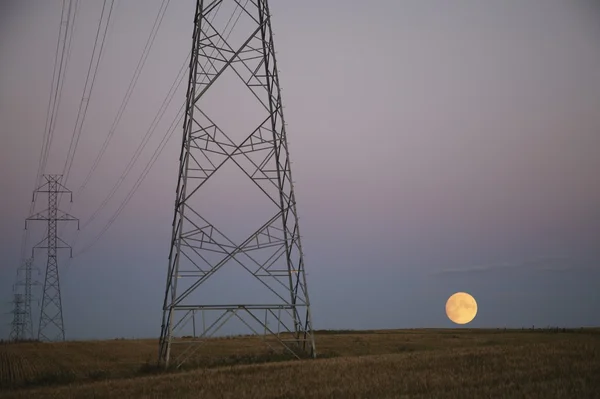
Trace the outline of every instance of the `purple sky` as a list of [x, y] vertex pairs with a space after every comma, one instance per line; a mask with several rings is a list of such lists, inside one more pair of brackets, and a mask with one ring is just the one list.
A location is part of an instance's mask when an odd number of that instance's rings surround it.
[[[271, 1], [275, 39], [305, 255], [315, 328], [366, 328], [451, 327], [443, 312], [446, 298], [458, 290], [470, 292], [479, 302], [479, 313], [471, 327], [565, 326], [600, 325], [600, 298], [596, 293], [600, 276], [600, 155], [600, 8], [591, 1], [525, 0], [493, 1], [377, 1], [311, 1]], [[107, 233], [90, 250], [70, 261], [61, 259], [63, 305], [67, 338], [150, 337], [159, 334], [181, 135], [180, 126], [139, 189]], [[42, 143], [62, 2], [56, 1], [4, 1], [0, 3], [0, 175], [2, 223], [0, 229], [0, 300], [3, 315], [0, 336], [8, 335], [13, 285], [19, 261], [22, 229], [28, 212]], [[104, 157], [85, 190], [75, 198], [70, 212], [86, 222], [118, 179], [148, 129], [191, 47], [194, 0], [171, 2], [136, 87]], [[160, 6], [160, 0], [122, 1], [117, 2], [76, 156], [67, 186], [78, 192], [114, 120]], [[84, 86], [102, 2], [81, 0], [58, 118], [46, 173], [60, 173], [66, 156]], [[141, 156], [111, 201], [78, 235], [66, 228], [63, 237], [79, 251], [93, 241], [129, 192], [185, 99], [184, 81]], [[232, 216], [223, 210], [229, 199], [245, 194], [238, 184], [226, 184], [214, 189], [214, 220], [227, 224]], [[212, 115], [223, 124], [237, 125], [252, 116], [237, 107], [217, 107]], [[228, 227], [241, 235], [254, 221], [249, 213]], [[32, 229], [30, 245], [43, 236], [41, 224]], [[44, 255], [38, 252], [34, 265], [45, 268]], [[241, 283], [232, 279], [232, 291]]]

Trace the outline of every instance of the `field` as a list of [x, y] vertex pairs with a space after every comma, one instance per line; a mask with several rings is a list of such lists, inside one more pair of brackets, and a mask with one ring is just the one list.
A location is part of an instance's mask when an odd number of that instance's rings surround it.
[[316, 336], [320, 357], [315, 360], [288, 360], [274, 354], [266, 354], [258, 337], [219, 338], [211, 340], [196, 359], [194, 367], [177, 371], [159, 372], [153, 367], [157, 352], [157, 340], [122, 340], [49, 343], [0, 344], [0, 398], [167, 398], [492, 398], [600, 398], [600, 329], [554, 330], [442, 330], [320, 331]]

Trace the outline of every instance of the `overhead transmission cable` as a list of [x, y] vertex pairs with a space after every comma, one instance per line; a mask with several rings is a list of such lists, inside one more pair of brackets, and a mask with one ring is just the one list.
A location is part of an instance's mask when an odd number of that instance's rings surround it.
[[[73, 162], [79, 138], [82, 132], [84, 122], [92, 92], [98, 68], [102, 58], [104, 45], [110, 34], [112, 26], [111, 21], [112, 16], [116, 11], [120, 3], [118, 0], [111, 0], [107, 18], [105, 16], [106, 5], [107, 1], [104, 0], [94, 44], [87, 75], [75, 125], [63, 171], [64, 181], [66, 182]], [[65, 264], [65, 275], [69, 268], [71, 258], [67, 258]], [[106, 21], [100, 42], [98, 42], [102, 26], [105, 19]], [[73, 203], [69, 202], [67, 213], [71, 210]], [[100, 43], [99, 52], [96, 54], [96, 49], [99, 43]], [[91, 83], [88, 88], [89, 81], [91, 76]], [[75, 237], [77, 239], [77, 231]]]
[[166, 97], [163, 101], [159, 110], [139, 145], [136, 149], [129, 162], [123, 171], [121, 175], [108, 194], [97, 209], [92, 214], [82, 225], [81, 229], [85, 229], [97, 216], [104, 208], [112, 198], [126, 179], [142, 152], [157, 129], [158, 125], [175, 94], [183, 81], [184, 76], [185, 78], [186, 67], [189, 63], [190, 55], [188, 55], [176, 78], [173, 82]]
[[[99, 163], [106, 149], [118, 122], [124, 111], [149, 53], [167, 8], [169, 1], [163, 1], [160, 8], [147, 41], [145, 47], [139, 60], [133, 77], [112, 126], [100, 152], [96, 158], [92, 167], [82, 185], [79, 189], [76, 195], [80, 194], [84, 191], [89, 180]], [[146, 145], [149, 138], [153, 133], [164, 114], [183, 78], [183, 75], [177, 84], [178, 78], [176, 78], [161, 106], [142, 142], [134, 154], [135, 162]], [[95, 217], [100, 210], [105, 206], [107, 201], [114, 195], [115, 187], [101, 205], [83, 225], [81, 229], [85, 228]], [[79, 239], [80, 230], [78, 230], [73, 240], [73, 248]], [[125, 177], [133, 165], [131, 161], [123, 173]], [[185, 67], [190, 56], [189, 54], [181, 69], [180, 74], [185, 72]], [[118, 189], [124, 178], [123, 176], [115, 185]], [[69, 266], [70, 262], [66, 264]]]
[[78, 9], [78, 0], [73, 0], [73, 6], [74, 10], [73, 23], [69, 24], [70, 28], [70, 31], [68, 35], [68, 43], [66, 47], [66, 60], [64, 64], [64, 70], [63, 68], [56, 100], [53, 105], [53, 111], [51, 116], [48, 146], [46, 152], [43, 171], [45, 170], [47, 165], [51, 145], [55, 130], [63, 92], [63, 88], [70, 58], [71, 58], [72, 42], [75, 25], [75, 19]]
[[[104, 1], [98, 28], [96, 35], [93, 49], [85, 85], [80, 104], [69, 149], [63, 170], [63, 176], [67, 175], [67, 179], [69, 173], [66, 169], [67, 162], [69, 162], [69, 156], [71, 155], [71, 164], [74, 160], [75, 152], [79, 138], [82, 132], [85, 117], [91, 96], [91, 93], [96, 76], [97, 70], [103, 54], [103, 46], [110, 36], [114, 22], [114, 17], [112, 17], [116, 12], [120, 4], [119, 0], [111, 0], [111, 4], [103, 35], [102, 34], [101, 45], [98, 57], [95, 57], [99, 34], [105, 14], [106, 1]], [[97, 59], [94, 69], [92, 80], [92, 84], [87, 91], [90, 74], [90, 69], [92, 68], [94, 59]], [[74, 202], [69, 202], [66, 213], [70, 213]], [[75, 148], [71, 154], [72, 145], [76, 134], [78, 136], [75, 142]], [[81, 118], [82, 103], [86, 102], [82, 120]], [[63, 225], [61, 230], [61, 234], [67, 226]], [[62, 198], [62, 193], [59, 197], [59, 203]], [[78, 134], [78, 124], [81, 120]], [[62, 182], [66, 184], [66, 177]]]
[[155, 151], [139, 177], [138, 178], [124, 200], [113, 215], [108, 222], [90, 244], [75, 254], [74, 258], [86, 252], [95, 245], [111, 226], [131, 199], [139, 187], [162, 152], [167, 143], [172, 136], [176, 129], [175, 129], [182, 120], [183, 118], [183, 114], [184, 106], [182, 106]]
[[151, 31], [137, 65], [132, 78], [128, 86], [126, 93], [118, 110], [115, 118], [102, 146], [82, 184], [77, 191], [78, 196], [86, 187], [104, 155], [109, 144], [120, 121], [130, 99], [146, 61], [149, 53], [161, 24], [166, 10], [170, 0], [163, 0], [155, 20]]
[[[65, 162], [62, 173], [63, 177], [62, 184], [66, 184], [73, 162], [85, 120], [94, 85], [97, 75], [99, 65], [102, 58], [105, 41], [114, 5], [114, 0], [110, 0], [110, 7], [107, 12], [107, 16], [105, 18], [105, 12], [108, 0], [104, 0], [100, 19], [97, 30], [94, 44], [83, 92], [79, 106], [78, 113]], [[101, 37], [102, 26], [105, 19], [106, 21]], [[98, 52], [95, 50], [99, 48]]]
[[[78, 0], [64, 0], [62, 9], [58, 43], [57, 44], [51, 89], [51, 95], [49, 101], [46, 118], [44, 137], [34, 189], [41, 183], [41, 178], [47, 165], [48, 155], [52, 140], [62, 93], [63, 86], [67, 68], [68, 61], [71, 53], [71, 46], [77, 9]], [[73, 16], [71, 20], [71, 11], [73, 8]], [[64, 5], [68, 1], [68, 6]], [[60, 52], [60, 61], [58, 56]]]
[[[184, 102], [155, 151], [131, 189], [116, 211], [93, 241], [73, 256], [76, 257], [86, 252], [93, 247], [110, 228], [119, 216], [140, 186], [143, 181], [162, 152], [175, 131], [175, 129], [182, 120], [184, 115], [185, 105], [187, 103]], [[225, 41], [228, 39], [239, 20], [244, 10], [241, 10], [226, 36]], [[228, 21], [223, 33], [227, 30], [240, 4], [237, 5]], [[215, 48], [213, 48], [204, 66], [204, 70], [210, 61], [210, 57], [214, 54]], [[202, 82], [206, 79], [207, 75], [204, 75]], [[216, 15], [216, 12], [213, 19]]]
[[[116, 116], [101, 149], [96, 158], [82, 185], [80, 186], [75, 195], [78, 196], [82, 194], [101, 160], [115, 131], [128, 103], [135, 86], [144, 66], [157, 34], [163, 19], [170, 0], [163, 0], [160, 7], [145, 45], [125, 95], [119, 108]], [[80, 230], [77, 230], [73, 239], [73, 245], [74, 247], [79, 237]], [[70, 257], [66, 265], [65, 275], [69, 268], [70, 264]], [[69, 212], [72, 205], [73, 204], [69, 204]]]

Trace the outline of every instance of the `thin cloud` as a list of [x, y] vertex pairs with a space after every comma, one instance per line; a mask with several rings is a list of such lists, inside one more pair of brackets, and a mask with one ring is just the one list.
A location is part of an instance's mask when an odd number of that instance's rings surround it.
[[433, 272], [430, 276], [448, 276], [464, 274], [476, 274], [499, 271], [510, 271], [514, 270], [523, 271], [554, 272], [566, 272], [576, 270], [596, 270], [588, 264], [584, 264], [571, 258], [563, 257], [545, 257], [526, 260], [515, 262], [502, 262], [479, 265], [461, 268], [445, 269]]

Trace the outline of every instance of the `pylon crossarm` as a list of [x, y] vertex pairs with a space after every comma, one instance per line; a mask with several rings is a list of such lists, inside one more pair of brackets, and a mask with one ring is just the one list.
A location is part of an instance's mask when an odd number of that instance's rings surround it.
[[57, 249], [69, 249], [72, 247], [61, 238], [60, 237], [56, 237], [57, 241], [59, 241], [65, 245], [61, 246], [57, 246]]
[[42, 246], [43, 243], [48, 241], [48, 235], [41, 240], [41, 241], [34, 245], [32, 247], [32, 257], [34, 257], [33, 254], [34, 253], [33, 251], [36, 249], [48, 248], [48, 246]]
[[27, 221], [35, 221], [33, 220], [40, 221], [38, 220], [46, 221], [48, 220], [48, 216], [43, 216], [46, 215], [49, 211], [49, 209], [45, 209], [45, 210], [39, 212], [31, 216], [26, 219], [26, 230], [27, 228]]
[[57, 210], [57, 214], [58, 214], [59, 211], [62, 214], [59, 216], [57, 215], [57, 221], [79, 221], [79, 219], [67, 213]]

